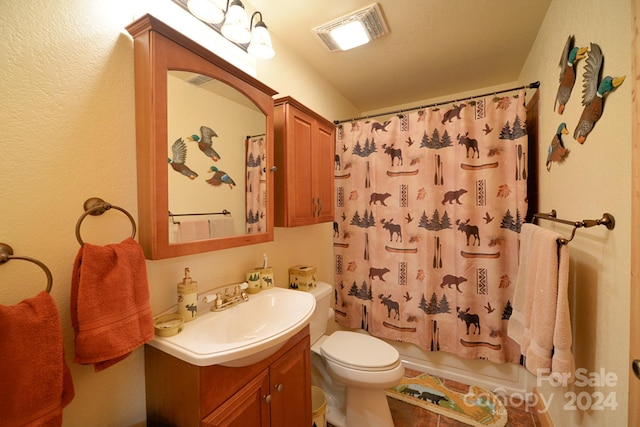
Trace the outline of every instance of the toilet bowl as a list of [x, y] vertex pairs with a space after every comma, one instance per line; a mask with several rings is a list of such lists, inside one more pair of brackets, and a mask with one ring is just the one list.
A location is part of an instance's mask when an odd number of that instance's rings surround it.
[[327, 395], [327, 421], [337, 427], [394, 427], [385, 392], [386, 388], [396, 385], [404, 374], [404, 369], [397, 350], [386, 342], [362, 332], [348, 331], [336, 331], [329, 335], [324, 335], [332, 311], [329, 307], [330, 295], [332, 288], [329, 284], [319, 282], [312, 292], [317, 299], [316, 310], [310, 321], [312, 349], [312, 383], [322, 388]]

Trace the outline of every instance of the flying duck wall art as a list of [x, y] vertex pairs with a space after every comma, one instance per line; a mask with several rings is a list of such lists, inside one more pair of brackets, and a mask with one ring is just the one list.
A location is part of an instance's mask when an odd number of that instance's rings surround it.
[[182, 138], [178, 138], [172, 145], [172, 158], [168, 158], [168, 162], [175, 171], [187, 177], [193, 181], [199, 175], [192, 170], [186, 165], [187, 147]]
[[218, 136], [214, 130], [209, 127], [205, 126], [200, 126], [200, 136], [195, 134], [188, 137], [189, 140], [197, 142], [199, 148], [206, 156], [211, 158], [214, 162], [219, 160], [221, 157], [216, 151], [213, 147], [213, 138]]
[[576, 79], [576, 72], [575, 68], [579, 60], [584, 58], [588, 48], [586, 47], [574, 47], [574, 36], [570, 35], [567, 40], [559, 63], [561, 69], [558, 88], [554, 108], [555, 111], [557, 106], [558, 113], [562, 114], [565, 108], [566, 103], [569, 101]]
[[220, 170], [215, 166], [211, 166], [208, 172], [213, 173], [212, 178], [206, 180], [206, 182], [214, 186], [219, 186], [224, 183], [228, 185], [232, 189], [236, 184], [230, 176], [225, 172]]
[[[188, 147], [184, 140], [181, 136], [171, 145], [172, 157], [168, 157], [168, 162], [171, 166], [173, 170], [194, 181], [199, 175], [199, 174], [186, 165]], [[220, 155], [213, 147], [213, 138], [218, 136], [212, 128], [204, 125], [200, 127], [200, 135], [194, 134], [187, 137], [187, 141], [192, 141], [196, 142], [199, 150], [206, 156], [210, 158], [215, 162], [221, 159]], [[236, 184], [227, 172], [219, 170], [216, 166], [210, 166], [205, 172], [214, 173], [212, 177], [205, 181], [212, 186], [220, 186], [225, 183], [232, 189]]]
[[569, 133], [566, 126], [566, 123], [562, 122], [559, 126], [548, 148], [547, 158], [546, 163], [546, 167], [549, 172], [553, 162], [563, 162], [568, 154], [569, 150], [565, 148], [562, 139], [562, 135]]
[[600, 47], [594, 43], [590, 43], [589, 53], [586, 62], [584, 77], [582, 99], [582, 104], [584, 108], [578, 123], [574, 131], [574, 138], [581, 144], [583, 144], [596, 123], [602, 116], [604, 105], [604, 97], [621, 85], [626, 76], [616, 77], [606, 76], [601, 81], [603, 57]]

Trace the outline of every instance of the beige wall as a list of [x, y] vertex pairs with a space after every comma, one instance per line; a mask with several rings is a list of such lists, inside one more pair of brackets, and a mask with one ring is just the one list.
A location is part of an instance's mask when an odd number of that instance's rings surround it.
[[[54, 277], [52, 294], [60, 311], [68, 359], [73, 353], [73, 338], [69, 317], [69, 286], [73, 259], [79, 247], [73, 232], [86, 198], [96, 195], [137, 215], [133, 62], [132, 41], [123, 28], [139, 15], [145, 1], [124, 0], [4, 0], [0, 8], [0, 97], [0, 145], [4, 160], [0, 201], [2, 208], [0, 240], [13, 246], [16, 254], [38, 258], [50, 268]], [[582, 147], [567, 138], [572, 154], [565, 165], [554, 165], [550, 174], [541, 166], [541, 210], [555, 209], [568, 219], [597, 218], [604, 210], [616, 215], [617, 227], [612, 233], [602, 228], [579, 231], [570, 248], [578, 366], [593, 371], [603, 368], [618, 375], [618, 387], [587, 391], [615, 392], [619, 405], [617, 411], [563, 412], [565, 389], [543, 389], [547, 396], [554, 393], [552, 416], [556, 425], [626, 425], [630, 241], [630, 80], [608, 98], [604, 117]], [[599, 42], [606, 57], [605, 73], [630, 75], [631, 13], [629, 1], [611, 0], [604, 9], [601, 1], [554, 0], [520, 79], [523, 83], [542, 80], [541, 139], [540, 155], [543, 163], [547, 144], [561, 119], [574, 124], [579, 116], [579, 86], [562, 119], [552, 109], [559, 70], [558, 59], [567, 34], [575, 34], [578, 43]], [[288, 267], [300, 263], [315, 263], [321, 280], [332, 282], [332, 244], [330, 223], [302, 228], [276, 229], [275, 242], [167, 260], [147, 262], [153, 309], [158, 313], [174, 303], [175, 285], [188, 265], [202, 290], [241, 280], [244, 271], [260, 263], [263, 251], [268, 253], [277, 281], [285, 279]], [[76, 389], [76, 398], [64, 412], [64, 425], [128, 426], [145, 423], [143, 352], [138, 349], [126, 360], [96, 375], [91, 368], [70, 363]], [[356, 116], [360, 113], [304, 63], [297, 60], [278, 40], [274, 40], [277, 55], [272, 61], [256, 63], [257, 77], [284, 95], [291, 95], [331, 120]], [[44, 285], [44, 276], [35, 266], [16, 260], [0, 267], [0, 304], [11, 305], [38, 292]], [[129, 235], [128, 223], [115, 211], [101, 217], [84, 220], [82, 231], [84, 239], [96, 244], [114, 243]]]
[[[617, 375], [617, 387], [551, 387], [546, 382], [541, 391], [546, 400], [552, 398], [550, 414], [555, 425], [590, 426], [627, 426], [629, 330], [631, 185], [631, 88], [634, 83], [631, 78], [631, 1], [625, 0], [599, 1], [553, 0], [521, 75], [521, 81], [541, 80], [540, 129], [540, 209], [545, 212], [556, 209], [561, 217], [573, 220], [600, 218], [603, 212], [614, 214], [616, 221], [615, 230], [609, 231], [602, 227], [578, 231], [570, 246], [570, 282], [576, 366], [591, 372], [605, 371]], [[627, 80], [605, 100], [604, 115], [582, 146], [571, 137], [580, 115], [584, 60], [578, 66], [578, 78], [570, 101], [562, 117], [553, 111], [559, 73], [558, 61], [566, 39], [570, 34], [574, 34], [577, 46], [593, 42], [599, 44], [605, 57], [604, 74], [614, 76], [627, 75]], [[595, 402], [596, 393], [614, 396], [618, 404], [617, 410], [568, 411], [564, 406], [571, 403], [563, 394], [587, 392]], [[547, 147], [561, 121], [567, 122], [571, 134], [564, 137], [565, 144], [571, 151], [565, 164], [553, 164], [549, 173], [544, 168]], [[571, 228], [557, 225], [556, 230], [567, 233]], [[553, 227], [552, 223], [546, 222], [544, 226]]]
[[[143, 350], [137, 350], [126, 360], [100, 373], [94, 373], [93, 368], [72, 364], [73, 338], [69, 315], [69, 294], [72, 263], [79, 247], [73, 232], [86, 198], [97, 196], [126, 209], [137, 219], [134, 96], [133, 44], [124, 28], [144, 10], [146, 1], [116, 0], [4, 0], [0, 6], [0, 136], [0, 151], [5, 158], [2, 170], [0, 240], [11, 245], [16, 254], [38, 258], [51, 269], [54, 279], [52, 293], [61, 316], [66, 350], [77, 394], [64, 413], [64, 426], [95, 425], [121, 427], [145, 423], [144, 369]], [[242, 280], [245, 270], [260, 265], [265, 251], [275, 269], [276, 282], [285, 283], [289, 266], [302, 263], [315, 264], [322, 280], [332, 280], [332, 232], [330, 223], [294, 229], [276, 229], [273, 243], [147, 263], [153, 310], [157, 313], [175, 304], [176, 283], [180, 281], [184, 267], [189, 266], [202, 291]], [[275, 39], [277, 54], [272, 61], [257, 64], [257, 77], [281, 93], [295, 97], [331, 119], [354, 115], [356, 110], [316, 73], [287, 53], [285, 48]], [[23, 261], [12, 261], [0, 267], [0, 304], [10, 305], [32, 296], [45, 287], [45, 277], [37, 267]], [[94, 244], [116, 243], [131, 233], [126, 218], [114, 210], [98, 218], [87, 218], [82, 224], [82, 238]]]

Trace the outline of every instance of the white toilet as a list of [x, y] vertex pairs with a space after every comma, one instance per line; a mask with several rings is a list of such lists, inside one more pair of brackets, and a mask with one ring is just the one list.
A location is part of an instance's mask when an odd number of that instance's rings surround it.
[[385, 392], [386, 388], [396, 385], [404, 375], [404, 367], [395, 348], [383, 341], [365, 333], [346, 331], [336, 331], [330, 335], [326, 335], [328, 319], [333, 318], [333, 311], [330, 307], [332, 285], [319, 281], [313, 291], [317, 303], [316, 309], [310, 320], [310, 327], [312, 358], [312, 384], [324, 389], [327, 399], [327, 421], [337, 427], [394, 427]]

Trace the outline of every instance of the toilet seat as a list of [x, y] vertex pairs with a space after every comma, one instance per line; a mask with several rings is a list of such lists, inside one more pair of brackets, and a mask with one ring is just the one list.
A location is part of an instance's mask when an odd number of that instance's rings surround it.
[[329, 361], [341, 366], [362, 371], [386, 371], [395, 368], [400, 364], [399, 353], [394, 347], [383, 341], [374, 337], [368, 335], [355, 332], [343, 331], [337, 331], [332, 334], [322, 343], [321, 350], [322, 355]]

